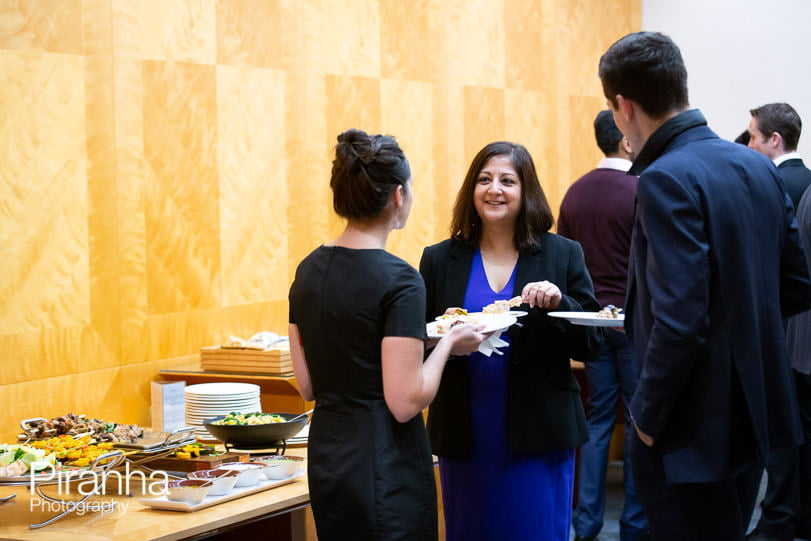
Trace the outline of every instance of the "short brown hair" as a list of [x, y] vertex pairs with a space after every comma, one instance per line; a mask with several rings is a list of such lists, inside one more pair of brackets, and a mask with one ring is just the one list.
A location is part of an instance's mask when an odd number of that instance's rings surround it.
[[779, 133], [782, 138], [785, 150], [789, 152], [797, 150], [802, 128], [802, 122], [796, 110], [787, 103], [770, 103], [750, 110], [750, 115], [758, 121], [758, 130], [767, 138], [773, 133]]

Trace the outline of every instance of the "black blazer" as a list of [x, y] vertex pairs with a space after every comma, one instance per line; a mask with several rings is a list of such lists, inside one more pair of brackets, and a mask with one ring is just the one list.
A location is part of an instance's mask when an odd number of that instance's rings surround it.
[[811, 184], [811, 171], [804, 164], [803, 160], [798, 158], [794, 158], [786, 160], [779, 165], [778, 168], [784, 184], [785, 189], [792, 201], [795, 211], [799, 206], [800, 199], [805, 191]]
[[[511, 326], [511, 360], [508, 379], [507, 431], [511, 453], [531, 453], [577, 447], [588, 440], [586, 420], [579, 394], [580, 388], [571, 371], [570, 358], [582, 361], [593, 361], [598, 355], [602, 334], [599, 328], [573, 325], [547, 315], [547, 310], [535, 307], [520, 322], [523, 326]], [[599, 311], [580, 244], [547, 232], [536, 247], [520, 252], [513, 295], [520, 295], [525, 284], [532, 281], [547, 280], [557, 285], [563, 293], [559, 311]], [[428, 430], [434, 453], [439, 456], [462, 458], [469, 456], [472, 435], [469, 408], [469, 380], [466, 357], [451, 357], [446, 366], [437, 395], [429, 409]], [[426, 319], [430, 321], [449, 306], [462, 306], [472, 264], [474, 247], [450, 239], [424, 249], [419, 269], [426, 283], [427, 297]]]

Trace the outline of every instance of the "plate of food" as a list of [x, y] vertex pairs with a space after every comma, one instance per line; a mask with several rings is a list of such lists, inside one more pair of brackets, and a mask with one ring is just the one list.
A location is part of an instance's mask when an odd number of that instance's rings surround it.
[[254, 412], [252, 413], [233, 413], [228, 415], [210, 419], [204, 421], [205, 428], [216, 438], [226, 444], [226, 448], [245, 446], [268, 446], [277, 442], [283, 441], [296, 435], [309, 422], [309, 418], [306, 414], [286, 413], [270, 413]]
[[624, 314], [621, 313], [622, 309], [617, 308], [612, 305], [609, 305], [597, 312], [566, 312], [562, 311], [550, 312], [547, 314], [552, 317], [563, 318], [576, 325], [607, 327], [620, 327], [624, 326]]
[[505, 329], [518, 322], [516, 316], [506, 314], [478, 313], [466, 313], [459, 314], [448, 317], [442, 317], [426, 325], [427, 334], [429, 338], [440, 338], [449, 332], [450, 329], [454, 326], [467, 323], [481, 325], [486, 325], [480, 332], [485, 333], [489, 333]]

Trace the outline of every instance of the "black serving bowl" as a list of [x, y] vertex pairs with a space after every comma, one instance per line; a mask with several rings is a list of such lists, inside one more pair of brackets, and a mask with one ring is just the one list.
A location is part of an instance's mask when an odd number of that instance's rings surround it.
[[[203, 424], [207, 431], [216, 438], [224, 443], [228, 447], [246, 448], [251, 447], [256, 448], [269, 447], [275, 444], [281, 444], [286, 440], [296, 435], [310, 421], [307, 415], [291, 422], [259, 424], [255, 425], [225, 425], [211, 424], [215, 421], [222, 420], [225, 416], [205, 420]], [[286, 419], [291, 419], [302, 414], [288, 413], [275, 413]]]

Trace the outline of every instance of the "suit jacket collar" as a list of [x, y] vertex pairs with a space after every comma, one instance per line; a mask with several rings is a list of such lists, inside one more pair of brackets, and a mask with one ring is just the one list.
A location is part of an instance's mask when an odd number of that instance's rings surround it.
[[800, 158], [791, 158], [781, 162], [777, 167], [781, 169], [789, 167], [805, 167], [803, 160]]
[[629, 172], [630, 174], [639, 175], [654, 161], [663, 153], [670, 142], [677, 136], [689, 129], [701, 126], [707, 126], [707, 121], [699, 110], [693, 109], [681, 113], [669, 119], [663, 124], [650, 136], [635, 160]]

